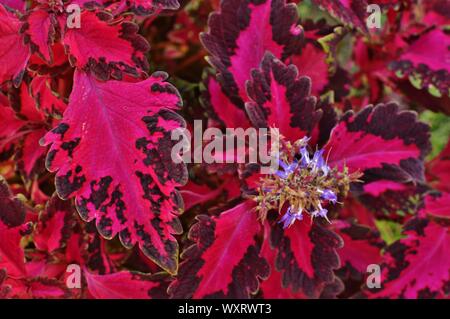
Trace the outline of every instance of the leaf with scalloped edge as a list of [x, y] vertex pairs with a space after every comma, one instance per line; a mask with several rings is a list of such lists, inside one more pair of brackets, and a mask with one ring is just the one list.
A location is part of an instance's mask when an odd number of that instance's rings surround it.
[[169, 294], [174, 298], [248, 298], [258, 290], [259, 284], [259, 278], [264, 278], [268, 276], [269, 268], [265, 260], [259, 256], [261, 246], [258, 237], [261, 233], [262, 227], [254, 210], [255, 205], [253, 201], [247, 200], [213, 218], [202, 214], [196, 218], [198, 222], [191, 227], [188, 238], [195, 243], [186, 249], [181, 255], [184, 260], [181, 264], [178, 277], [169, 287]]
[[326, 11], [347, 25], [353, 26], [363, 31], [367, 31], [366, 21], [366, 17], [369, 14], [366, 12], [368, 4], [366, 0], [312, 0], [312, 2], [319, 6]]
[[448, 298], [450, 291], [449, 289], [450, 285], [450, 235], [448, 226], [442, 225], [424, 218], [415, 218], [407, 223], [404, 227], [403, 233], [406, 237], [395, 242], [386, 249], [381, 266], [381, 288], [367, 288], [362, 292], [370, 298], [403, 298], [407, 299], [426, 298]]
[[24, 250], [20, 245], [21, 237], [30, 230], [29, 224], [23, 224], [25, 220], [25, 207], [23, 203], [13, 195], [5, 179], [0, 174], [0, 269], [6, 269], [7, 275], [15, 277], [21, 277], [26, 275]]
[[292, 64], [287, 66], [275, 57], [267, 51], [261, 63], [260, 69], [254, 69], [251, 73], [251, 80], [247, 82], [247, 89], [248, 95], [251, 100], [245, 106], [250, 119], [255, 127], [277, 127], [282, 135], [292, 142], [307, 135], [311, 135], [312, 130], [318, 123], [322, 115], [321, 111], [316, 110], [316, 97], [310, 96], [311, 88], [311, 82], [309, 78], [299, 76], [297, 68]]
[[344, 245], [338, 252], [341, 262], [341, 267], [337, 273], [344, 277], [350, 277], [356, 280], [362, 280], [367, 272], [367, 267], [371, 264], [378, 264], [381, 260], [381, 250], [384, 245], [378, 232], [368, 227], [354, 223], [347, 222], [347, 221], [338, 220], [333, 222], [332, 229], [343, 239]]
[[64, 201], [60, 199], [54, 194], [48, 201], [44, 211], [40, 213], [38, 222], [35, 230], [33, 234], [33, 240], [37, 249], [51, 253], [56, 250], [62, 248], [66, 243], [71, 234], [71, 231], [75, 221], [74, 216], [75, 212], [70, 201]]
[[15, 86], [18, 87], [21, 81], [31, 54], [29, 48], [22, 42], [24, 41], [23, 37], [20, 33], [21, 22], [19, 20], [14, 14], [9, 12], [0, 3], [0, 84], [6, 81], [12, 81]]
[[266, 260], [270, 267], [270, 275], [265, 279], [261, 281], [260, 288], [260, 294], [263, 298], [268, 299], [307, 299], [307, 296], [301, 291], [294, 292], [290, 287], [283, 286], [283, 280], [282, 272], [276, 269], [277, 250], [270, 245], [270, 236], [271, 228], [268, 222], [265, 222], [264, 227], [264, 232], [265, 236], [263, 244], [261, 250], [261, 256]]
[[390, 63], [389, 67], [395, 74], [397, 78], [408, 79], [412, 86], [418, 90], [426, 89], [430, 95], [436, 98], [440, 98], [444, 96], [450, 96], [450, 69], [448, 61], [450, 52], [450, 36], [442, 30], [436, 28], [422, 34], [416, 39], [411, 44], [397, 60]]
[[334, 283], [336, 279], [333, 271], [341, 266], [337, 250], [342, 247], [343, 243], [342, 239], [333, 231], [322, 226], [316, 221], [312, 223], [305, 219], [304, 221], [295, 223], [287, 229], [283, 229], [280, 224], [273, 224], [270, 236], [270, 245], [276, 249], [277, 253], [275, 264], [276, 269], [282, 273], [282, 283], [283, 287], [288, 287], [295, 293], [302, 293], [309, 298], [318, 298], [326, 286]]
[[303, 45], [303, 30], [298, 24], [298, 17], [295, 4], [286, 4], [285, 0], [226, 0], [221, 2], [220, 11], [211, 14], [208, 22], [209, 32], [201, 34], [201, 41], [210, 54], [208, 61], [218, 70], [217, 78], [224, 92], [237, 107], [243, 108], [246, 100], [245, 83], [250, 77], [250, 71], [254, 68], [258, 67], [266, 51], [270, 51], [278, 58], [283, 60], [294, 53], [298, 53]]
[[36, 76], [31, 80], [30, 85], [30, 94], [34, 99], [36, 103], [36, 107], [42, 112], [47, 115], [51, 115], [57, 117], [62, 117], [62, 115], [67, 106], [65, 102], [61, 98], [57, 96], [53, 87], [57, 79], [47, 75], [43, 76]]
[[122, 271], [115, 273], [102, 275], [94, 274], [86, 270], [84, 272], [89, 293], [94, 299], [150, 299], [154, 298], [158, 299], [167, 298], [166, 292], [167, 282], [162, 276], [145, 274], [127, 271]]
[[98, 79], [105, 80], [112, 78], [120, 80], [123, 76], [123, 72], [130, 74], [136, 77], [141, 73], [148, 70], [148, 64], [146, 55], [149, 49], [149, 46], [146, 40], [138, 34], [138, 26], [131, 22], [125, 21], [119, 22], [115, 22], [112, 15], [104, 11], [83, 11], [80, 16], [81, 22], [81, 28], [66, 28], [62, 41], [68, 51], [71, 64], [79, 69], [86, 70], [90, 70]]
[[360, 171], [365, 173], [363, 179], [370, 178], [371, 182], [384, 178], [396, 182], [419, 181], [424, 181], [424, 170], [423, 161], [431, 148], [429, 140], [429, 127], [424, 123], [417, 121], [416, 113], [409, 111], [400, 111], [398, 105], [391, 103], [365, 107], [359, 112], [355, 114], [351, 111], [345, 113], [340, 122], [333, 130], [329, 141], [325, 147], [329, 153], [329, 166], [341, 168], [346, 166], [350, 172]]
[[449, 183], [450, 179], [450, 140], [444, 149], [436, 158], [427, 164], [427, 179], [437, 190], [443, 191], [450, 192], [450, 187]]
[[126, 2], [127, 6], [137, 15], [144, 16], [153, 14], [161, 12], [163, 10], [175, 10], [179, 9], [180, 5], [178, 0], [122, 0]]
[[67, 109], [60, 124], [43, 137], [43, 145], [52, 144], [47, 156], [46, 165], [50, 171], [56, 172], [56, 188], [60, 197], [64, 199], [75, 197], [76, 207], [82, 218], [87, 221], [96, 220], [97, 229], [103, 237], [110, 239], [118, 234], [123, 246], [130, 248], [137, 243], [146, 255], [170, 273], [177, 273], [178, 243], [173, 235], [182, 233], [182, 227], [177, 217], [182, 199], [175, 187], [185, 184], [187, 175], [185, 163], [174, 163], [171, 158], [171, 149], [175, 142], [171, 140], [171, 131], [185, 126], [184, 120], [174, 112], [182, 105], [178, 92], [170, 83], [166, 82], [167, 74], [159, 71], [147, 79], [136, 83], [116, 81], [100, 82], [90, 75], [77, 71], [74, 78], [74, 86]]
[[23, 24], [20, 31], [24, 34], [24, 42], [29, 45], [32, 53], [36, 53], [47, 62], [51, 64], [53, 60], [51, 47], [55, 41], [57, 21], [54, 15], [46, 10], [39, 7], [29, 12], [22, 18]]

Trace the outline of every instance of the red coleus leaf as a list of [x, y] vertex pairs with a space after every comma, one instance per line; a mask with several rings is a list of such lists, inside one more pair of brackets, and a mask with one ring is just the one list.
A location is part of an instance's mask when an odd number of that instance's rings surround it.
[[25, 208], [22, 202], [14, 197], [8, 185], [0, 174], [0, 269], [6, 269], [7, 275], [11, 277], [21, 277], [26, 275], [24, 252], [20, 245], [21, 238], [28, 230], [28, 225], [22, 225], [25, 219]]
[[326, 62], [327, 56], [323, 49], [311, 43], [307, 43], [305, 47], [302, 50], [301, 54], [293, 56], [291, 63], [297, 66], [300, 76], [307, 76], [311, 78], [312, 94], [318, 96], [328, 83], [328, 65]]
[[19, 34], [21, 24], [18, 18], [13, 14], [9, 12], [0, 3], [0, 84], [6, 81], [12, 80], [13, 84], [18, 87], [21, 81], [26, 68], [26, 66], [31, 54], [29, 48], [22, 42], [24, 41], [23, 36]]
[[448, 182], [450, 179], [450, 141], [449, 141], [443, 151], [432, 161], [427, 165], [427, 180], [431, 182], [434, 187], [439, 190], [442, 191], [450, 192], [450, 185]]
[[18, 135], [21, 134], [21, 129], [23, 126], [23, 122], [17, 118], [15, 113], [9, 105], [8, 99], [2, 94], [0, 94], [0, 162], [10, 158], [14, 153], [14, 142]]
[[339, 220], [337, 221], [333, 221], [332, 228], [342, 238], [344, 243], [343, 248], [339, 249], [338, 252], [341, 262], [342, 267], [340, 272], [357, 280], [361, 280], [367, 272], [367, 267], [371, 264], [378, 264], [381, 260], [381, 250], [383, 247], [383, 242], [380, 237], [379, 233], [365, 226]]
[[387, 248], [386, 252], [383, 258], [381, 277], [381, 288], [377, 289], [366, 290], [365, 294], [372, 298], [441, 298], [449, 295], [450, 271], [450, 263], [449, 259], [450, 253], [450, 237], [449, 228], [424, 218], [417, 218], [407, 223], [404, 227], [404, 232], [405, 238], [399, 240]]
[[70, 297], [71, 293], [64, 283], [60, 281], [53, 278], [38, 278], [31, 279], [27, 284], [27, 289], [28, 293], [32, 298], [57, 299], [66, 298], [66, 299]]
[[20, 12], [24, 11], [26, 4], [25, 0], [2, 0], [2, 4], [6, 7], [8, 7], [15, 10], [22, 11]]
[[235, 107], [235, 106], [226, 95], [221, 86], [218, 82], [213, 74], [207, 69], [203, 84], [206, 88], [202, 90], [201, 101], [208, 114], [213, 119], [219, 122], [225, 127], [232, 128], [236, 128], [240, 127], [245, 129], [251, 126], [246, 114], [245, 110]]
[[265, 239], [262, 246], [261, 251], [261, 256], [267, 261], [270, 266], [270, 274], [267, 279], [263, 280], [260, 285], [260, 289], [262, 297], [266, 299], [305, 299], [308, 297], [301, 291], [294, 292], [290, 287], [283, 286], [283, 279], [282, 272], [276, 268], [277, 249], [270, 246], [270, 235], [271, 229], [267, 222], [264, 226], [265, 232]]
[[[109, 254], [108, 255], [106, 244], [106, 240], [101, 237], [97, 232], [94, 221], [86, 225], [86, 231], [88, 234], [86, 242], [86, 248], [87, 256], [84, 257], [83, 261], [89, 269], [101, 275], [113, 272], [114, 270], [114, 266]], [[76, 251], [72, 251], [68, 252], [76, 258]]]
[[66, 108], [67, 106], [63, 100], [57, 96], [57, 94], [53, 88], [53, 82], [56, 80], [48, 76], [35, 76], [32, 80], [30, 84], [30, 92], [36, 103], [36, 107], [46, 115], [61, 116]]
[[121, 1], [126, 2], [127, 5], [135, 14], [144, 16], [159, 12], [163, 10], [177, 10], [180, 6], [178, 0], [123, 0]]
[[145, 299], [156, 298], [160, 299], [165, 297], [165, 288], [167, 287], [167, 283], [156, 275], [148, 275], [126, 271], [103, 275], [97, 275], [85, 270], [84, 272], [88, 290], [91, 296], [96, 299]]
[[364, 172], [373, 182], [376, 178], [387, 177], [388, 180], [407, 182], [405, 181], [423, 180], [423, 159], [430, 150], [429, 129], [427, 125], [417, 121], [416, 114], [408, 111], [400, 111], [395, 103], [380, 104], [375, 107], [368, 106], [355, 115], [350, 111], [345, 114], [340, 122], [333, 130], [329, 141], [325, 147], [329, 152], [329, 166], [342, 168], [346, 165], [351, 173], [359, 170]]
[[448, 96], [448, 92], [450, 88], [450, 67], [448, 63], [449, 56], [450, 36], [439, 29], [435, 29], [423, 34], [408, 47], [405, 51], [396, 61], [392, 62], [389, 66], [395, 72], [397, 77], [409, 79], [412, 85], [417, 89], [422, 89], [426, 88], [433, 96], [437, 97]]
[[311, 88], [311, 81], [306, 77], [299, 77], [297, 68], [293, 65], [287, 66], [277, 59], [270, 53], [266, 53], [261, 63], [261, 68], [252, 71], [251, 81], [247, 82], [247, 91], [250, 98], [251, 102], [246, 103], [246, 109], [250, 119], [255, 127], [274, 127], [279, 128], [281, 134], [292, 142], [305, 136], [310, 134], [314, 127], [320, 119], [322, 113], [316, 110], [316, 98], [310, 96]]
[[359, 201], [353, 197], [350, 196], [345, 199], [342, 209], [339, 213], [339, 217], [343, 219], [349, 219], [357, 223], [371, 228], [375, 228], [375, 217], [373, 213]]
[[71, 201], [63, 201], [55, 195], [47, 202], [45, 210], [39, 215], [39, 219], [33, 237], [35, 245], [38, 249], [46, 251], [50, 253], [57, 249], [61, 248], [69, 238], [74, 221], [74, 211], [70, 202]]
[[203, 185], [197, 184], [192, 181], [190, 181], [182, 188], [180, 192], [183, 198], [185, 212], [196, 205], [203, 205], [215, 199], [221, 195], [225, 194], [228, 199], [233, 199], [239, 197], [241, 193], [239, 183], [237, 179], [229, 177], [229, 179], [220, 185], [219, 184], [216, 188], [212, 188], [207, 185]]
[[87, 11], [83, 11], [80, 18], [82, 22], [81, 28], [67, 28], [64, 33], [63, 42], [69, 53], [69, 59], [73, 65], [80, 69], [86, 70], [88, 69], [99, 79], [106, 80], [111, 77], [117, 79], [121, 79], [124, 71], [134, 76], [138, 76], [140, 72], [148, 70], [148, 63], [146, 58], [146, 54], [149, 49], [147, 41], [141, 36], [137, 34], [138, 28], [136, 24], [129, 22], [117, 22], [113, 20], [113, 16], [108, 13], [100, 11], [95, 12]]
[[434, 195], [426, 195], [424, 202], [424, 206], [419, 212], [419, 217], [427, 217], [433, 219], [447, 221], [450, 219], [450, 193], [444, 193], [433, 196]]
[[97, 228], [102, 236], [109, 239], [118, 234], [123, 245], [130, 248], [137, 242], [144, 253], [162, 267], [172, 273], [176, 273], [177, 265], [178, 243], [172, 235], [182, 233], [182, 228], [177, 218], [180, 197], [175, 188], [186, 182], [186, 169], [184, 163], [176, 164], [172, 161], [170, 151], [174, 143], [171, 139], [171, 131], [184, 126], [184, 120], [171, 110], [180, 108], [181, 102], [177, 89], [165, 81], [167, 75], [161, 72], [155, 73], [147, 80], [135, 83], [114, 81], [100, 82], [90, 75], [76, 71], [70, 101], [61, 123], [44, 137], [43, 143], [52, 145], [47, 157], [46, 165], [50, 171], [57, 171], [56, 180], [56, 190], [63, 199], [75, 197], [77, 209], [83, 219], [89, 221], [96, 219]]
[[46, 149], [38, 144], [40, 140], [46, 133], [46, 129], [41, 128], [39, 129], [33, 130], [25, 136], [22, 142], [18, 146], [15, 156], [15, 160], [17, 164], [17, 167], [27, 179], [30, 179], [46, 170], [44, 164]]
[[26, 179], [30, 179], [35, 175], [43, 171], [43, 168], [45, 148], [41, 147], [38, 142], [40, 138], [42, 138], [46, 132], [46, 125], [42, 114], [35, 108], [34, 103], [29, 93], [29, 86], [24, 81], [19, 89], [10, 91], [10, 95], [12, 107], [9, 107], [9, 102], [3, 101], [8, 106], [0, 106], [0, 114], [4, 116], [0, 121], [0, 155], [4, 160], [12, 155], [14, 149], [17, 167]]
[[253, 211], [255, 204], [249, 200], [238, 205], [216, 217], [211, 217], [203, 215], [197, 217], [198, 222], [190, 229], [189, 238], [195, 243], [183, 252], [182, 258], [186, 260], [181, 263], [178, 278], [169, 286], [169, 293], [175, 298], [226, 298], [249, 298], [250, 294], [257, 292], [259, 284], [258, 278], [264, 278], [268, 276], [269, 268], [265, 260], [259, 256], [260, 247], [258, 236], [262, 228], [261, 224], [257, 219], [257, 214]]
[[342, 247], [343, 243], [341, 238], [337, 234], [321, 225], [317, 222], [310, 223], [305, 221], [295, 223], [287, 229], [283, 229], [280, 224], [273, 225], [270, 237], [270, 243], [277, 251], [277, 256], [275, 262], [275, 266], [277, 270], [282, 272], [282, 281], [283, 287], [290, 287], [294, 293], [301, 293], [310, 298], [318, 298], [326, 285], [335, 283], [335, 277], [333, 270], [338, 269], [340, 265], [337, 249]]
[[361, 30], [367, 30], [365, 19], [367, 13], [366, 12], [368, 4], [366, 0], [312, 0], [312, 2], [320, 6], [326, 11], [336, 17], [344, 23], [355, 27]]
[[38, 7], [38, 8], [28, 13], [23, 19], [24, 22], [21, 28], [21, 31], [24, 35], [24, 39], [26, 44], [30, 45], [31, 51], [32, 53], [36, 53], [47, 62], [51, 64], [53, 60], [51, 47], [54, 42], [54, 37], [55, 39], [57, 22], [54, 15]]
[[212, 14], [209, 19], [209, 31], [201, 35], [202, 42], [211, 55], [208, 60], [218, 71], [217, 78], [226, 94], [234, 104], [242, 109], [246, 100], [245, 83], [250, 77], [250, 71], [254, 68], [258, 67], [266, 51], [270, 51], [278, 58], [283, 60], [294, 53], [298, 52], [303, 44], [303, 31], [298, 24], [298, 17], [295, 4], [286, 4], [284, 0], [265, 0], [261, 1], [249, 0], [221, 1], [220, 11]]

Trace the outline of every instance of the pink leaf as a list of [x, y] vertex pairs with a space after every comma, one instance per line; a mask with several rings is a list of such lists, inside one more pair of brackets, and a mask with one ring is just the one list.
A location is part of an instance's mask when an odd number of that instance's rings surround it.
[[305, 77], [299, 77], [297, 68], [293, 65], [287, 66], [277, 59], [270, 53], [266, 53], [264, 57], [259, 70], [253, 70], [251, 79], [247, 84], [247, 91], [250, 98], [251, 102], [246, 103], [246, 109], [252, 122], [255, 127], [275, 127], [279, 129], [281, 134], [292, 142], [305, 136], [310, 134], [319, 121], [321, 116], [321, 112], [316, 110], [316, 98], [311, 96], [310, 97], [311, 83], [309, 79]]
[[23, 36], [19, 34], [20, 28], [21, 27], [19, 19], [14, 14], [10, 13], [0, 4], [0, 84], [6, 81], [12, 80], [14, 85], [18, 87], [21, 81], [26, 68], [26, 66], [31, 54], [29, 49], [23, 42]]
[[161, 290], [162, 282], [151, 276], [138, 273], [134, 273], [127, 271], [123, 271], [105, 275], [95, 275], [86, 270], [84, 272], [86, 279], [89, 292], [95, 299], [142, 299], [159, 298], [163, 297]]
[[146, 71], [148, 68], [146, 54], [149, 49], [147, 41], [141, 36], [137, 34], [138, 28], [136, 24], [129, 22], [114, 23], [113, 18], [110, 14], [102, 11], [95, 12], [87, 11], [83, 11], [80, 18], [82, 22], [81, 28], [70, 28], [65, 31], [63, 41], [70, 54], [69, 59], [72, 65], [84, 70], [88, 69], [94, 73], [96, 77], [103, 80], [107, 80], [110, 76], [116, 79], [122, 79], [122, 73], [125, 72], [137, 77], [141, 71]]
[[367, 12], [366, 12], [368, 4], [366, 0], [312, 0], [312, 2], [320, 6], [327, 12], [333, 15], [346, 24], [351, 25], [365, 31], [367, 30], [366, 23], [365, 24]]
[[76, 72], [70, 101], [61, 123], [44, 137], [43, 144], [52, 144], [46, 160], [47, 168], [51, 171], [57, 171], [56, 186], [58, 194], [64, 199], [75, 197], [77, 209], [85, 221], [96, 219], [97, 230], [104, 238], [112, 239], [117, 233], [123, 245], [130, 248], [137, 242], [144, 253], [162, 267], [172, 273], [177, 273], [177, 264], [178, 244], [173, 235], [182, 233], [182, 228], [177, 218], [179, 213], [180, 197], [175, 188], [186, 183], [186, 169], [183, 163], [177, 164], [172, 161], [170, 152], [174, 143], [171, 139], [171, 131], [184, 126], [184, 120], [171, 110], [180, 108], [181, 102], [177, 89], [165, 81], [167, 75], [159, 71], [146, 80], [135, 83], [114, 81], [100, 82], [91, 76], [80, 72]]
[[332, 229], [343, 239], [344, 245], [338, 252], [341, 262], [342, 268], [341, 270], [357, 280], [361, 280], [367, 272], [367, 267], [371, 264], [378, 264], [381, 260], [381, 250], [383, 247], [383, 242], [379, 236], [378, 232], [374, 231], [367, 227], [353, 223], [350, 223], [338, 220], [333, 222]]
[[290, 287], [294, 293], [300, 292], [310, 298], [318, 298], [326, 285], [331, 284], [335, 281], [335, 276], [333, 270], [339, 268], [340, 264], [337, 249], [342, 247], [343, 241], [337, 234], [330, 230], [323, 227], [316, 222], [310, 223], [306, 221], [294, 223], [291, 227], [284, 230], [280, 224], [273, 225], [270, 238], [271, 246], [277, 250], [277, 255], [275, 263], [276, 269], [282, 272], [282, 279], [283, 287]]
[[329, 152], [329, 166], [335, 166], [341, 169], [346, 165], [350, 172], [363, 171], [373, 180], [377, 177], [387, 177], [391, 180], [403, 182], [417, 180], [423, 180], [423, 159], [430, 149], [429, 134], [429, 129], [427, 125], [417, 121], [415, 113], [407, 111], [399, 112], [398, 107], [394, 102], [387, 104], [380, 104], [375, 107], [368, 106], [355, 115], [351, 112], [346, 113], [341, 121], [333, 130], [329, 142], [325, 147]]
[[163, 10], [177, 10], [180, 6], [178, 0], [121, 0], [127, 3], [131, 10], [138, 15], [144, 16], [153, 14], [158, 13]]
[[258, 67], [266, 51], [270, 51], [278, 58], [282, 60], [299, 51], [303, 44], [303, 30], [297, 25], [298, 17], [295, 4], [286, 4], [285, 0], [265, 0], [255, 2], [251, 1], [231, 0], [221, 2], [220, 11], [214, 13], [210, 16], [208, 24], [210, 28], [208, 32], [201, 35], [202, 42], [211, 55], [208, 60], [218, 71], [217, 78], [225, 93], [233, 103], [242, 109], [246, 100], [245, 83], [250, 77], [250, 71], [254, 68]]
[[45, 210], [40, 214], [38, 223], [34, 235], [34, 243], [38, 249], [46, 251], [50, 253], [57, 249], [61, 248], [65, 244], [69, 237], [74, 220], [74, 212], [71, 203], [68, 201], [63, 201], [55, 195], [48, 202]]
[[192, 227], [189, 233], [189, 238], [196, 243], [185, 250], [182, 255], [185, 260], [180, 266], [180, 272], [175, 282], [170, 285], [169, 292], [174, 298], [212, 298], [216, 297], [225, 298], [249, 298], [250, 293], [255, 293], [258, 289], [258, 279], [267, 277], [269, 269], [267, 263], [259, 255], [260, 246], [257, 240], [258, 234], [261, 230], [261, 226], [253, 209], [255, 207], [253, 201], [246, 201], [216, 217], [211, 217], [203, 215], [197, 217], [198, 222]]
[[5, 180], [0, 175], [0, 269], [6, 269], [8, 276], [17, 277], [21, 277], [26, 275], [24, 251], [20, 245], [20, 242], [24, 233], [27, 229], [28, 225], [22, 225], [25, 219], [25, 208], [22, 202], [15, 198], [14, 197]]
[[56, 32], [55, 25], [56, 27], [57, 22], [54, 16], [45, 10], [39, 8], [30, 12], [23, 18], [24, 22], [23, 26], [21, 28], [21, 32], [24, 33], [24, 37], [25, 43], [30, 45], [32, 53], [36, 52], [41, 57], [47, 62], [52, 63], [53, 59], [51, 48], [52, 43], [53, 44]]
[[404, 234], [406, 238], [401, 239], [388, 247], [383, 259], [381, 278], [381, 289], [366, 289], [366, 294], [371, 298], [404, 298], [408, 299], [425, 298], [442, 298], [450, 293], [448, 290], [450, 279], [450, 236], [448, 228], [426, 219], [417, 218], [407, 223], [404, 228]]

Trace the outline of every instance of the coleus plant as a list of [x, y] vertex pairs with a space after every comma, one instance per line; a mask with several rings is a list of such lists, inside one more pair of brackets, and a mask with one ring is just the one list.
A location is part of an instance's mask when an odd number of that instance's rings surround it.
[[[426, 57], [425, 46], [436, 56], [448, 56], [445, 11], [435, 3], [378, 1], [386, 21], [380, 31], [366, 27], [366, 1], [221, 0], [208, 3], [195, 0], [186, 5], [175, 0], [109, 1], [0, 1], [0, 175], [0, 297], [5, 298], [361, 298], [448, 298], [450, 277], [449, 240], [448, 146], [431, 161], [430, 128], [409, 107], [448, 111], [448, 66], [435, 58]], [[260, 174], [260, 164], [185, 164], [173, 161], [171, 131], [190, 127], [197, 116], [215, 128], [278, 128], [280, 142], [279, 169], [269, 174]], [[368, 265], [380, 265], [381, 286], [374, 289], [366, 285]], [[79, 28], [66, 23], [73, 17], [69, 5], [79, 6]], [[79, 270], [82, 278], [77, 286], [72, 283], [71, 269]], [[409, 96], [411, 84], [421, 94]], [[322, 12], [323, 20], [309, 12]], [[350, 46], [350, 54], [341, 51]]]

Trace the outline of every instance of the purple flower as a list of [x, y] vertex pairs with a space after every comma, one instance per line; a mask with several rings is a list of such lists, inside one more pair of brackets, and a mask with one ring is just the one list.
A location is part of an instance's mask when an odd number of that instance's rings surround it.
[[308, 149], [307, 151], [306, 147], [301, 147], [300, 150], [301, 160], [300, 160], [302, 167], [306, 167], [310, 165], [311, 161], [310, 159]]
[[316, 151], [313, 156], [313, 158], [311, 161], [311, 163], [312, 171], [316, 172], [320, 170], [321, 170], [325, 177], [328, 174], [330, 169], [327, 164], [323, 157], [324, 150], [322, 149], [323, 150]]
[[323, 191], [318, 191], [321, 192], [321, 198], [329, 201], [333, 203], [334, 205], [337, 201], [337, 195], [332, 191], [328, 189], [327, 189]]
[[279, 159], [279, 164], [283, 169], [283, 171], [279, 170], [276, 172], [274, 173], [281, 178], [286, 179], [290, 176], [289, 175], [293, 173], [297, 167], [298, 165], [299, 164], [295, 161], [289, 165], [280, 160]]
[[301, 208], [299, 211], [300, 212], [294, 213], [291, 211], [291, 207], [289, 207], [287, 211], [278, 223], [283, 223], [283, 228], [285, 229], [289, 227], [297, 220], [301, 221], [303, 219], [302, 210]]
[[324, 218], [328, 220], [327, 214], [328, 212], [328, 210], [324, 208], [319, 204], [319, 209], [311, 213], [312, 217], [320, 217]]

